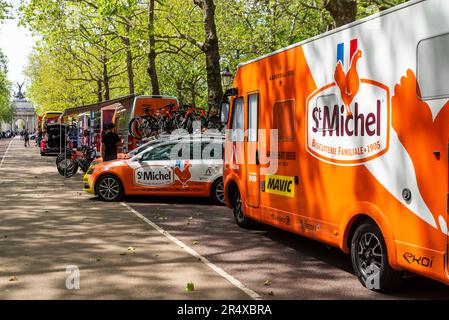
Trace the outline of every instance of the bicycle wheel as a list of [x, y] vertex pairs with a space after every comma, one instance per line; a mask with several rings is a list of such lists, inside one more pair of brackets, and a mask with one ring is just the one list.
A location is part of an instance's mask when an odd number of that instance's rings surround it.
[[129, 133], [136, 139], [141, 139], [142, 137], [138, 135], [137, 130], [138, 119], [136, 118], [132, 118], [129, 124]]
[[175, 112], [171, 117], [171, 118], [165, 120], [164, 123], [164, 131], [167, 131], [165, 132], [170, 133], [177, 129], [179, 129], [182, 127], [183, 119], [183, 115], [179, 112]]
[[78, 168], [77, 164], [72, 160], [70, 158], [68, 159], [64, 159], [58, 163], [57, 167], [59, 174], [66, 177], [70, 177], [74, 175], [77, 172]]
[[141, 118], [135, 121], [135, 129], [136, 133], [139, 138], [136, 139], [139, 139], [145, 138], [149, 136], [150, 136], [152, 130], [151, 126], [151, 122], [149, 121], [147, 117], [143, 118]]
[[154, 116], [146, 117], [148, 125], [146, 129], [145, 137], [149, 137], [154, 136], [158, 134], [160, 129], [161, 129], [161, 124], [160, 119]]

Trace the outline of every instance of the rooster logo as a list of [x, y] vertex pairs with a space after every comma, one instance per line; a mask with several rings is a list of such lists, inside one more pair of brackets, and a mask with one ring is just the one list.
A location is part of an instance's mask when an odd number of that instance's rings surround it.
[[337, 50], [338, 60], [334, 75], [334, 79], [336, 84], [340, 90], [341, 96], [346, 109], [347, 115], [352, 115], [352, 112], [350, 108], [350, 105], [354, 99], [358, 92], [360, 87], [360, 80], [357, 69], [357, 63], [360, 58], [362, 58], [362, 51], [357, 49], [357, 39], [351, 41], [351, 54], [350, 65], [349, 69], [347, 73], [344, 72], [344, 44], [340, 44]]
[[175, 167], [174, 172], [183, 186], [184, 187], [188, 186], [187, 185], [187, 183], [191, 178], [190, 168], [192, 167], [192, 164], [188, 162], [186, 162], [183, 170], [180, 169], [180, 165]]

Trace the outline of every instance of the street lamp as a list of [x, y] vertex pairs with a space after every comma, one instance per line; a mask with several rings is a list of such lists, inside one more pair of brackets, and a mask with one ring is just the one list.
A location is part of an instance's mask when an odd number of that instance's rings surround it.
[[232, 78], [233, 78], [233, 74], [230, 71], [228, 67], [226, 67], [224, 71], [221, 72], [222, 81], [222, 85], [226, 88], [224, 89], [227, 90], [231, 84]]

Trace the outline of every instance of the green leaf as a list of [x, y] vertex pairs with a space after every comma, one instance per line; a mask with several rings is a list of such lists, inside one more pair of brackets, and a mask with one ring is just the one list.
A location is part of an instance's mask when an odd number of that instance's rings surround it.
[[185, 290], [189, 292], [191, 292], [195, 290], [195, 288], [193, 282], [189, 282], [189, 284], [188, 282]]

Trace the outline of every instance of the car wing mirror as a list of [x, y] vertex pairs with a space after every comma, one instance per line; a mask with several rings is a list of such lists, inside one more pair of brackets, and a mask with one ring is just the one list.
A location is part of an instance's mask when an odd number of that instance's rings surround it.
[[223, 123], [227, 123], [229, 115], [229, 106], [230, 108], [229, 102], [225, 101], [227, 102], [222, 102], [221, 106], [220, 115], [220, 121]]

